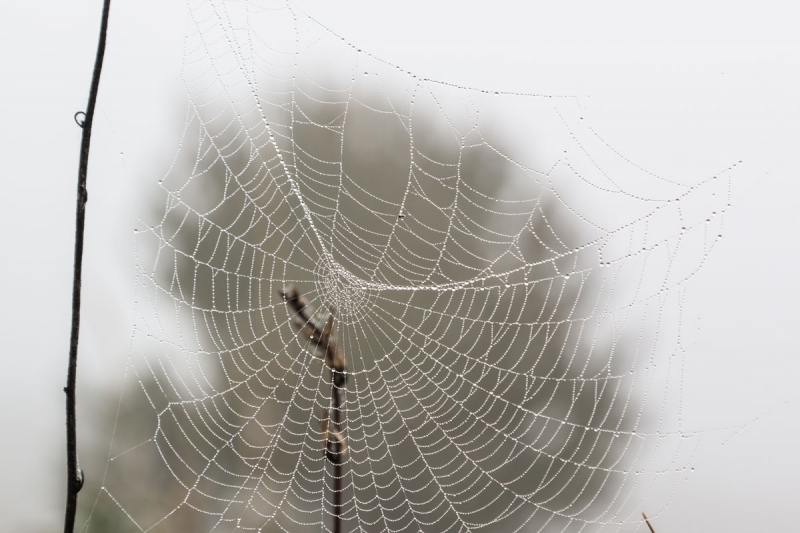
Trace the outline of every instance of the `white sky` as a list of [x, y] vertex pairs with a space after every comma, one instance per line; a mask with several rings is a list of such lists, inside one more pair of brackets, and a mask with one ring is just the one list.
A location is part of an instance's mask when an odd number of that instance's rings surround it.
[[[723, 446], [718, 443], [731, 432], [705, 440], [693, 464], [697, 471], [680, 487], [671, 506], [654, 521], [657, 532], [796, 530], [794, 512], [800, 464], [796, 450], [800, 437], [800, 354], [795, 337], [800, 297], [797, 201], [800, 191], [798, 151], [800, 144], [800, 7], [791, 2], [589, 2], [438, 2], [410, 0], [395, 2], [305, 0], [300, 7], [357, 46], [421, 76], [495, 90], [582, 95], [590, 122], [617, 148], [647, 168], [662, 174], [704, 176], [743, 159], [733, 185], [733, 207], [725, 221], [725, 237], [692, 285], [687, 307], [703, 327], [690, 351], [685, 384], [687, 418], [703, 430], [752, 422]], [[5, 3], [0, 7], [3, 128], [0, 132], [0, 171], [5, 185], [0, 216], [6, 258], [1, 265], [5, 299], [0, 320], [4, 351], [0, 387], [0, 470], [0, 528], [17, 531], [61, 527], [64, 480], [64, 385], [68, 344], [77, 157], [80, 133], [71, 116], [85, 107], [100, 17], [100, 0], [68, 3], [51, 1]], [[166, 167], [175, 150], [176, 121], [183, 111], [179, 73], [185, 20], [183, 3], [116, 0], [112, 6], [109, 46], [96, 124], [93, 165], [118, 170], [107, 177], [90, 171], [85, 281], [85, 310], [78, 378], [85, 388], [114, 387], [130, 335], [131, 303], [117, 286], [133, 284], [132, 228], [136, 222], [128, 198], [141, 192], [141, 176]], [[104, 98], [130, 105], [127, 114], [104, 106]]]

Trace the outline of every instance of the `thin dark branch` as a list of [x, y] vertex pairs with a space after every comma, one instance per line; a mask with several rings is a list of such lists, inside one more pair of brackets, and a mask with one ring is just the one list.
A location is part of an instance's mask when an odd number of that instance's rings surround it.
[[642, 514], [642, 515], [647, 525], [651, 532], [651, 533], [655, 533], [655, 531], [647, 516], [643, 511]]
[[[343, 458], [340, 457], [338, 461], [333, 466], [333, 524], [332, 533], [341, 533], [342, 490], [342, 482], [343, 478], [342, 469]], [[335, 374], [331, 368], [332, 413], [332, 422], [336, 431], [341, 432], [341, 412], [340, 405], [339, 390], [335, 382]]]
[[292, 287], [279, 293], [289, 306], [295, 313], [295, 324], [304, 336], [315, 345], [317, 354], [325, 365], [331, 370], [335, 386], [340, 388], [345, 386], [347, 378], [346, 360], [342, 351], [332, 336], [333, 323], [334, 319], [333, 314], [329, 315], [326, 325], [321, 329], [310, 316], [306, 299], [299, 293], [296, 287]]
[[77, 196], [72, 311], [71, 333], [67, 384], [64, 390], [66, 394], [67, 438], [67, 495], [64, 533], [73, 533], [77, 504], [77, 495], [83, 485], [83, 474], [78, 468], [76, 426], [76, 391], [77, 356], [80, 321], [81, 282], [85, 219], [85, 207], [87, 200], [87, 172], [92, 125], [105, 49], [110, 5], [110, 0], [104, 0], [101, 26], [88, 103], [83, 122], [79, 124], [83, 129], [80, 155]]
[[333, 499], [332, 508], [333, 522], [332, 533], [341, 533], [341, 529], [343, 466], [346, 445], [341, 433], [342, 427], [340, 392], [345, 385], [347, 378], [347, 368], [345, 355], [332, 337], [333, 323], [333, 314], [329, 315], [326, 325], [323, 329], [313, 320], [306, 300], [298, 291], [296, 287], [291, 287], [278, 293], [295, 313], [295, 325], [303, 336], [314, 345], [316, 354], [329, 369], [331, 378], [331, 414], [324, 413], [325, 423], [323, 433], [326, 449], [326, 455], [333, 466]]

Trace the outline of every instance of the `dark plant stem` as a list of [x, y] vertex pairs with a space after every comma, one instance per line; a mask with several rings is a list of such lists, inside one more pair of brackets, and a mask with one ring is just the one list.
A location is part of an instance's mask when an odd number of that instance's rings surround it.
[[[342, 462], [341, 457], [339, 461], [333, 465], [333, 524], [332, 533], [341, 533], [341, 518], [340, 516], [342, 508]], [[335, 373], [331, 371], [332, 410], [332, 423], [335, 430], [341, 433], [341, 415], [339, 390], [335, 383]]]
[[646, 524], [651, 532], [651, 533], [655, 533], [655, 531], [649, 519], [645, 513], [646, 512], [642, 512], [642, 515], [646, 523]]
[[110, 4], [110, 0], [104, 0], [101, 26], [88, 103], [84, 120], [81, 126], [83, 130], [81, 146], [77, 192], [76, 222], [71, 333], [67, 385], [63, 388], [66, 395], [67, 439], [67, 496], [64, 533], [73, 533], [77, 504], [77, 495], [83, 485], [83, 473], [78, 471], [76, 425], [76, 396], [75, 391], [77, 367], [77, 357], [80, 321], [81, 281], [85, 220], [85, 206], [88, 198], [86, 184], [90, 143], [93, 119], [105, 49]]

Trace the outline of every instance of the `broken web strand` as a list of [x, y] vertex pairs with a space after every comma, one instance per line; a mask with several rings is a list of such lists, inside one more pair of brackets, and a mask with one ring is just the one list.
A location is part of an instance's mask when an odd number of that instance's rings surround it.
[[[343, 404], [349, 455], [345, 468], [343, 520], [347, 529], [414, 530], [633, 530], [640, 525], [640, 502], [655, 496], [666, 506], [695, 443], [672, 419], [680, 370], [670, 345], [681, 330], [669, 311], [714, 245], [726, 206], [713, 203], [727, 194], [730, 168], [689, 185], [643, 170], [586, 128], [577, 100], [479, 90], [419, 78], [357, 49], [289, 5], [249, 3], [193, 3], [183, 76], [191, 105], [182, 153], [197, 145], [192, 165], [175, 164], [161, 183], [167, 198], [163, 218], [137, 233], [141, 324], [134, 333], [130, 374], [139, 377], [129, 393], [145, 395], [153, 427], [115, 456], [104, 492], [139, 530], [317, 530], [330, 527], [330, 486], [314, 416], [329, 401], [325, 371], [295, 332], [277, 291], [296, 283], [318, 311], [337, 313], [337, 337], [348, 355], [351, 378]], [[481, 129], [491, 115], [502, 116], [510, 108], [524, 110], [542, 129], [529, 137], [541, 160], [504, 148]], [[150, 461], [161, 474], [167, 506], [146, 509], [120, 479], [138, 461]], [[319, 75], [319, 57], [332, 51], [354, 76]]]

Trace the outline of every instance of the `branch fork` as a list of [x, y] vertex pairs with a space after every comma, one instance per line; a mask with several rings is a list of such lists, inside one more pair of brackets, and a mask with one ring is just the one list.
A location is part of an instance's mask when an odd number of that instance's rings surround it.
[[279, 292], [281, 297], [295, 314], [293, 320], [294, 324], [298, 331], [313, 346], [315, 357], [329, 369], [331, 382], [331, 414], [326, 410], [319, 415], [322, 440], [325, 448], [325, 455], [333, 467], [333, 533], [341, 533], [342, 489], [342, 466], [346, 458], [347, 449], [346, 440], [342, 434], [340, 390], [344, 390], [348, 376], [345, 356], [333, 337], [334, 317], [333, 313], [329, 313], [326, 323], [321, 329], [314, 319], [307, 301], [299, 292], [296, 287], [292, 286]]

